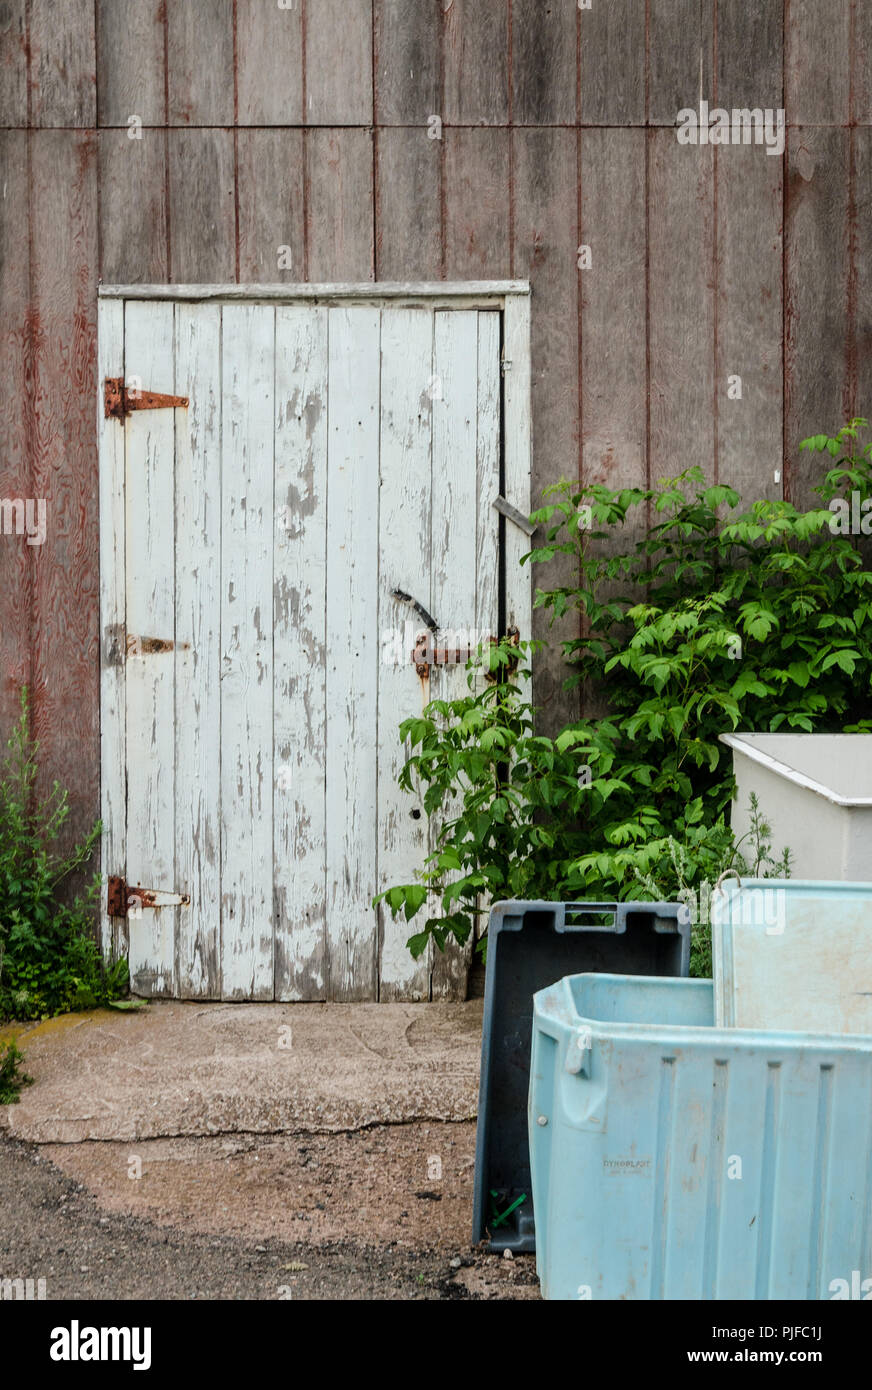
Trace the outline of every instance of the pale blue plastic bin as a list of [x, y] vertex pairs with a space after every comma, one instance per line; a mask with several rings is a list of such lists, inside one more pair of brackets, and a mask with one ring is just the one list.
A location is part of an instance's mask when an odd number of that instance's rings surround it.
[[872, 1276], [872, 1038], [714, 1028], [713, 983], [698, 980], [583, 974], [565, 978], [535, 995], [528, 1118], [538, 1271], [544, 1299], [826, 1300]]

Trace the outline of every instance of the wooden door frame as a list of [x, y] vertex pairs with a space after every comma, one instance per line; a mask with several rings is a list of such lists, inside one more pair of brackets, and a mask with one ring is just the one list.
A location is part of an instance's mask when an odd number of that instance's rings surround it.
[[[507, 502], [527, 516], [531, 507], [531, 409], [530, 286], [528, 281], [242, 285], [102, 285], [98, 287], [98, 448], [100, 603], [100, 740], [102, 841], [101, 870], [104, 881], [100, 916], [102, 953], [113, 960], [128, 953], [127, 919], [111, 917], [107, 912], [105, 879], [126, 865], [126, 803], [127, 793], [125, 675], [126, 650], [125, 539], [125, 434], [114, 418], [105, 418], [102, 381], [124, 374], [124, 301], [133, 300], [186, 302], [209, 301], [292, 304], [305, 302], [325, 306], [380, 302], [430, 308], [501, 310], [503, 317], [503, 440], [504, 494]], [[530, 571], [519, 562], [530, 546], [530, 538], [508, 519], [502, 526], [505, 624], [531, 636], [532, 594]]]

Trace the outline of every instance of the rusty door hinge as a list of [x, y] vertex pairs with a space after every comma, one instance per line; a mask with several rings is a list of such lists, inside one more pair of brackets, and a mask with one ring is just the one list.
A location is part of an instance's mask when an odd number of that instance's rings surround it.
[[138, 916], [142, 909], [152, 909], [172, 905], [190, 906], [190, 895], [182, 895], [137, 887], [131, 888], [122, 876], [109, 876], [107, 887], [107, 914], [112, 917]]
[[126, 415], [133, 411], [166, 408], [187, 407], [190, 398], [147, 391], [139, 389], [133, 390], [127, 388], [123, 377], [111, 378], [107, 377], [104, 382], [104, 413], [106, 418], [113, 417], [123, 421]]

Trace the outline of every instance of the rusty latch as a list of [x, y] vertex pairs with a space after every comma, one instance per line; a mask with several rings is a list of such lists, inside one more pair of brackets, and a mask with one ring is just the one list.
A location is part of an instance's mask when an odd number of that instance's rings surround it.
[[[466, 645], [456, 648], [434, 647], [432, 643], [432, 634], [422, 633], [418, 637], [410, 658], [415, 665], [417, 674], [424, 677], [429, 675], [429, 668], [433, 665], [449, 665], [464, 664], [476, 655], [479, 646]], [[486, 640], [494, 645], [496, 639], [491, 637]]]
[[190, 906], [190, 895], [182, 895], [137, 887], [131, 888], [122, 876], [109, 876], [107, 888], [107, 914], [112, 917], [124, 917], [138, 915], [142, 909], [152, 909], [170, 905]]
[[115, 418], [122, 421], [131, 411], [167, 408], [188, 407], [190, 398], [140, 390], [129, 390], [126, 386], [123, 377], [111, 378], [107, 377], [104, 382], [104, 412], [106, 418]]
[[164, 639], [153, 637], [142, 637], [127, 633], [126, 642], [127, 656], [136, 656], [162, 653], [174, 650], [186, 650], [190, 649], [190, 644], [185, 642], [177, 643], [170, 639]]
[[[420, 678], [429, 678], [431, 665], [463, 664], [477, 655], [478, 647], [470, 645], [453, 649], [433, 647], [430, 633], [420, 633], [410, 657]], [[506, 638], [513, 647], [519, 647], [520, 639], [519, 630], [514, 626], [507, 629]], [[494, 682], [500, 679], [499, 671], [487, 671], [484, 676], [488, 681]], [[508, 667], [510, 671], [516, 670], [519, 660], [519, 655], [509, 659]], [[491, 646], [497, 645], [498, 638], [491, 636], [486, 639]]]

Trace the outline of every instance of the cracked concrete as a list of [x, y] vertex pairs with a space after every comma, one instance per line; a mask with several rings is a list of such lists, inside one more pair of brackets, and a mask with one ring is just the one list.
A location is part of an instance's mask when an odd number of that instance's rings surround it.
[[0, 1126], [17, 1138], [42, 1145], [242, 1134], [335, 1133], [385, 1125], [432, 1121], [460, 1122], [475, 1119], [477, 1102], [482, 1001], [459, 1004], [205, 1004], [198, 1002], [154, 1002], [141, 1012], [94, 1011], [34, 1025], [17, 1025], [2, 1030], [2, 1036], [15, 1035], [36, 1084], [23, 1092], [20, 1103], [0, 1109]]
[[6, 1274], [37, 1270], [48, 1278], [51, 1297], [366, 1298], [537, 1299], [534, 1258], [509, 1261], [470, 1246], [482, 1000], [460, 1004], [343, 1005], [155, 1003], [139, 1013], [104, 1011], [0, 1029], [0, 1040], [15, 1035], [34, 1083], [15, 1105], [0, 1107], [0, 1168], [0, 1263]]

